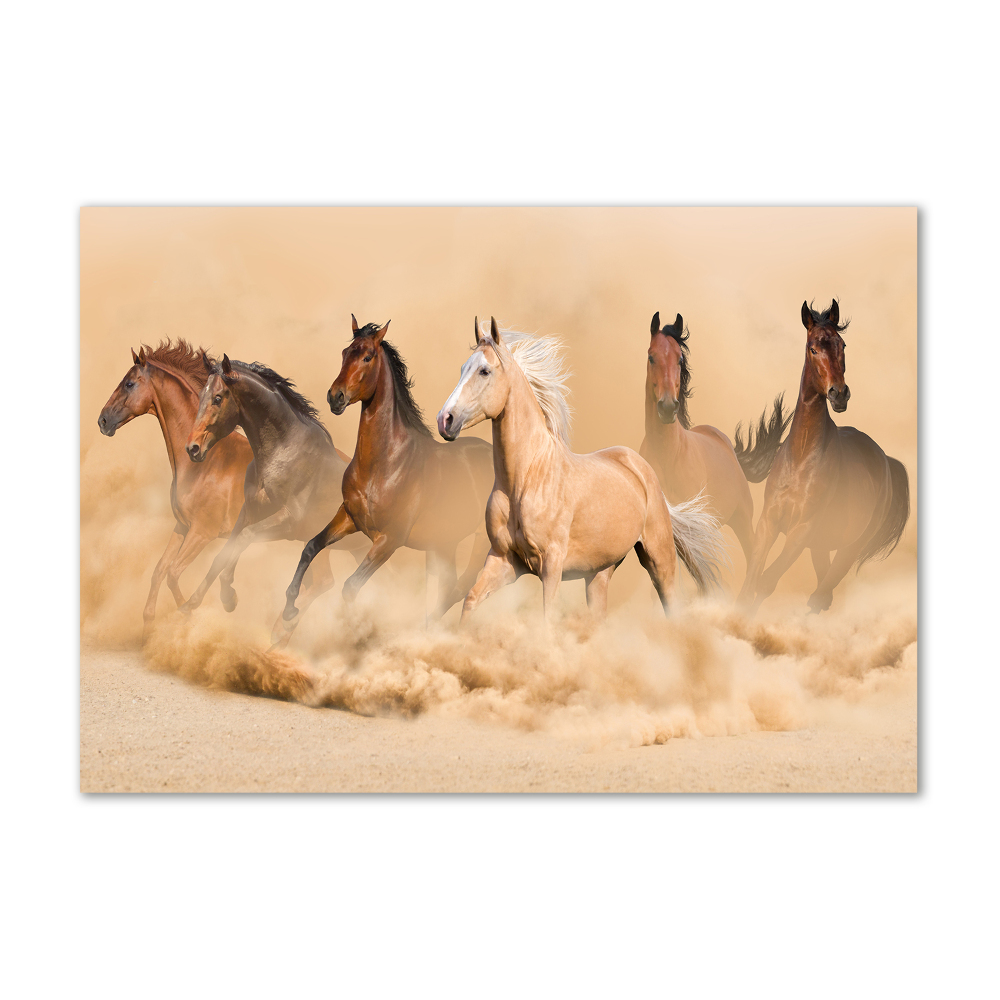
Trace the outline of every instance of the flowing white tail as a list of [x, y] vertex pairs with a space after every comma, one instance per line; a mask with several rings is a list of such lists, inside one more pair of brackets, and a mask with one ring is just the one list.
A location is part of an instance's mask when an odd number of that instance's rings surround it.
[[729, 565], [729, 558], [720, 528], [720, 520], [710, 512], [708, 498], [703, 490], [694, 498], [676, 505], [667, 504], [671, 520], [676, 552], [696, 582], [700, 593], [705, 594], [710, 587], [719, 587], [719, 570], [721, 565]]

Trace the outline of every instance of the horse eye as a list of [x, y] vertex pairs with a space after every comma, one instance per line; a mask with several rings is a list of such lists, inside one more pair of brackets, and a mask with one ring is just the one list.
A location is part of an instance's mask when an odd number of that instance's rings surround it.
[[214, 399], [213, 401], [215, 405], [221, 405], [222, 401], [222, 399], [221, 395], [217, 395]]
[[480, 369], [480, 374], [484, 377], [488, 377], [490, 374], [490, 370], [487, 366]]
[[811, 354], [816, 355], [817, 353], [817, 352], [814, 348], [810, 348], [810, 350]]
[[125, 384], [125, 388], [129, 390], [130, 390], [134, 387], [134, 383], [128, 380]]
[[366, 363], [370, 362], [372, 359], [373, 355], [369, 355], [364, 358], [364, 360]]
[[653, 356], [649, 355], [651, 356], [648, 356], [648, 360], [650, 364], [655, 364]]

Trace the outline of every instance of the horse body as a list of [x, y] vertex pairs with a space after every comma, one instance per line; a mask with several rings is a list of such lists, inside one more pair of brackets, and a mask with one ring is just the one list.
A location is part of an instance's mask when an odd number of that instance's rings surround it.
[[[441, 436], [453, 441], [461, 430], [489, 417], [493, 426], [494, 487], [487, 505], [486, 525], [491, 547], [484, 566], [463, 605], [463, 619], [491, 593], [529, 571], [542, 579], [544, 612], [550, 617], [561, 580], [584, 578], [588, 604], [599, 617], [605, 614], [611, 574], [634, 547], [666, 608], [673, 594], [677, 546], [702, 584], [711, 576], [714, 522], [688, 523], [687, 543], [674, 537], [671, 514], [685, 523], [685, 513], [671, 512], [651, 466], [632, 449], [616, 447], [585, 455], [573, 454], [567, 444], [568, 410], [555, 342], [500, 330], [493, 319], [488, 337], [481, 332], [476, 320], [477, 345], [472, 356], [465, 364], [460, 382], [437, 416]], [[545, 391], [550, 398], [543, 411]]]
[[[298, 613], [295, 604], [303, 575], [319, 551], [358, 530], [373, 541], [372, 549], [344, 585], [344, 598], [352, 601], [366, 581], [400, 546], [426, 552], [428, 575], [433, 569], [439, 577], [438, 615], [442, 615], [469, 590], [489, 545], [483, 525], [483, 511], [492, 481], [491, 447], [485, 442], [469, 438], [456, 450], [434, 440], [411, 396], [406, 367], [395, 348], [383, 340], [388, 324], [379, 329], [374, 323], [360, 328], [352, 315], [354, 338], [344, 353], [343, 367], [328, 394], [332, 412], [337, 415], [360, 400], [362, 409], [355, 452], [343, 477], [343, 502], [333, 519], [307, 543], [287, 593], [283, 620], [293, 623]], [[455, 563], [458, 544], [475, 531], [477, 537], [466, 573], [459, 581]], [[287, 625], [282, 641], [286, 641], [292, 627]]]
[[[687, 407], [690, 394], [690, 370], [688, 364], [688, 332], [684, 330], [682, 317], [678, 313], [673, 325], [661, 327], [658, 311], [651, 321], [651, 340], [647, 355], [645, 398], [645, 435], [639, 451], [654, 469], [667, 500], [676, 504], [692, 498], [704, 491], [711, 511], [723, 525], [728, 524], [735, 533], [749, 565], [753, 539], [753, 504], [744, 460], [724, 433], [710, 425], [691, 426]], [[763, 468], [763, 473], [751, 481], [762, 481], [777, 449], [787, 418], [782, 420], [780, 397], [769, 428], [758, 434], [756, 447], [749, 447], [748, 460]]]
[[[231, 535], [203, 581], [184, 606], [184, 611], [197, 608], [214, 579], [221, 574], [222, 603], [228, 612], [234, 610], [238, 599], [232, 586], [236, 563], [246, 547], [255, 542], [283, 539], [306, 540], [323, 525], [330, 509], [342, 501], [341, 484], [346, 466], [345, 456], [336, 449], [310, 402], [295, 391], [291, 383], [263, 365], [232, 362], [225, 356], [221, 365], [213, 366], [200, 396], [198, 414], [185, 449], [193, 462], [205, 462], [221, 437], [238, 424], [245, 430], [255, 460], [247, 471], [244, 504]], [[307, 605], [334, 584], [328, 558], [322, 561], [309, 588]], [[358, 549], [361, 539], [346, 543], [345, 548]]]
[[179, 576], [213, 538], [229, 536], [239, 516], [246, 484], [252, 491], [255, 485], [250, 444], [241, 433], [229, 433], [203, 464], [190, 463], [184, 449], [197, 413], [199, 393], [205, 381], [205, 370], [198, 354], [182, 339], [174, 345], [168, 341], [151, 351], [142, 346], [138, 355], [133, 352], [133, 365], [109, 399], [98, 420], [100, 431], [108, 437], [134, 417], [153, 412], [161, 427], [172, 472], [170, 503], [176, 526], [154, 571], [143, 615], [144, 638], [148, 636], [154, 622], [157, 596], [165, 578], [178, 607], [185, 602], [179, 587]]
[[[853, 427], [838, 427], [828, 414], [828, 401], [839, 412], [845, 411], [851, 392], [844, 381], [845, 363], [838, 304], [835, 299], [830, 309], [820, 315], [803, 302], [802, 319], [808, 335], [799, 395], [788, 436], [778, 451], [766, 484], [764, 501], [740, 602], [754, 612], [805, 548], [810, 549], [818, 584], [808, 603], [813, 612], [829, 609], [834, 589], [854, 564], [861, 565], [870, 558], [888, 555], [898, 542], [909, 514], [908, 476], [902, 464], [886, 455], [872, 438]], [[785, 546], [765, 572], [762, 566], [779, 532], [786, 534]]]

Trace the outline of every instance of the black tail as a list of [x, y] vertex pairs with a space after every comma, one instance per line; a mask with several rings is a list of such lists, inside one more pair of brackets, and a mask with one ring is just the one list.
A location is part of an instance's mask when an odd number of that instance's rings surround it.
[[766, 422], [766, 407], [762, 414], [755, 434], [752, 423], [748, 426], [746, 447], [744, 447], [741, 434], [742, 422], [737, 425], [734, 435], [734, 451], [748, 481], [752, 483], [763, 482], [767, 477], [781, 442], [781, 437], [793, 415], [784, 416], [782, 410], [784, 393], [775, 397], [773, 410], [770, 422]]
[[866, 561], [875, 558], [886, 558], [894, 550], [900, 539], [908, 519], [910, 510], [908, 475], [902, 463], [893, 458], [886, 456], [890, 468], [892, 493], [890, 505], [885, 517], [875, 534], [859, 555], [857, 566], [859, 570]]

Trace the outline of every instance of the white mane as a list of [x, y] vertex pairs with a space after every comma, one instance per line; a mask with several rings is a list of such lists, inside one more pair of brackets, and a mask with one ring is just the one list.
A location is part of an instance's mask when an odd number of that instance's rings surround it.
[[[539, 336], [500, 327], [501, 336], [518, 366], [526, 377], [542, 410], [548, 431], [568, 446], [571, 414], [568, 398], [569, 391], [566, 383], [571, 373], [566, 366], [563, 345], [558, 338], [550, 336]], [[490, 335], [489, 323], [482, 323], [483, 335], [488, 339]]]

